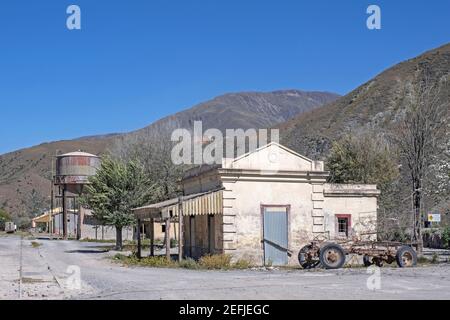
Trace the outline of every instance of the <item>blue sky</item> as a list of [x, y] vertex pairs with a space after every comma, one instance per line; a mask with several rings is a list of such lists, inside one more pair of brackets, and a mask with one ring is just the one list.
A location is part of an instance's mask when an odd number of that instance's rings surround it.
[[[0, 154], [44, 142], [97, 134], [129, 131], [143, 127], [158, 119], [224, 93], [242, 91], [268, 91], [282, 89], [322, 90], [345, 94], [392, 65], [450, 41], [450, 1], [364, 0], [269, 1], [259, 0], [70, 0], [16, 0], [0, 2]], [[372, 32], [366, 28], [366, 8], [371, 4], [380, 5], [382, 12], [382, 30]], [[66, 8], [71, 4], [79, 5], [82, 11], [82, 30], [69, 31], [66, 27]]]

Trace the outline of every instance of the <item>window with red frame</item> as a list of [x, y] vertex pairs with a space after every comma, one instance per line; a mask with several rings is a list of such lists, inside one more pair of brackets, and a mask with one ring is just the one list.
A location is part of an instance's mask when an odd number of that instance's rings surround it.
[[351, 229], [351, 215], [336, 215], [336, 222], [337, 224], [336, 229], [338, 236], [343, 237], [349, 237]]

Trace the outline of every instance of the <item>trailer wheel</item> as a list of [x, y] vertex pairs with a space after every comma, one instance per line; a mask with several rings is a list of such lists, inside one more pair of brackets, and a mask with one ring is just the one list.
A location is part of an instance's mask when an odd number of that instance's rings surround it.
[[412, 248], [408, 246], [403, 246], [398, 249], [396, 256], [396, 260], [399, 267], [403, 268], [408, 267], [412, 267], [416, 266], [417, 262], [417, 255], [413, 248]]
[[370, 256], [366, 255], [364, 255], [363, 259], [363, 263], [365, 267], [368, 267], [374, 264]]
[[345, 252], [341, 246], [337, 244], [331, 243], [324, 246], [320, 251], [320, 262], [324, 268], [329, 269], [337, 269], [342, 268], [345, 263], [346, 257]]
[[317, 267], [320, 263], [319, 259], [317, 258], [311, 257], [311, 253], [313, 252], [314, 248], [312, 245], [307, 245], [300, 250], [298, 258], [299, 262], [303, 269], [312, 269]]

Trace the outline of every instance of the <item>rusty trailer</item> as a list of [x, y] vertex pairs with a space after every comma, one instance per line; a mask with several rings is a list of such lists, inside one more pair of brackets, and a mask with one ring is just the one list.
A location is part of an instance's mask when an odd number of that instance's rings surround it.
[[414, 267], [417, 263], [417, 254], [414, 248], [417, 246], [413, 243], [408, 244], [399, 242], [383, 241], [312, 241], [310, 244], [302, 248], [299, 253], [299, 263], [305, 269], [311, 269], [321, 266], [327, 269], [338, 269], [343, 267], [346, 261], [346, 256], [351, 254], [363, 256], [363, 264], [368, 267], [374, 265], [381, 267], [386, 263], [391, 264], [395, 261], [400, 268], [409, 267]]

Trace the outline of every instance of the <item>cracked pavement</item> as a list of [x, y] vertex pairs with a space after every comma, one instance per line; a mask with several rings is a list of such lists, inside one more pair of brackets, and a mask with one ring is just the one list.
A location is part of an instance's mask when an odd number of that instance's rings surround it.
[[[1, 235], [0, 240], [0, 299], [8, 300], [15, 299], [50, 300], [73, 299], [98, 299], [181, 300], [228, 300], [282, 300], [364, 299], [450, 299], [450, 264], [431, 265], [408, 269], [385, 267], [380, 270], [380, 289], [370, 290], [367, 285], [373, 275], [368, 273], [366, 268], [359, 268], [335, 270], [302, 270], [298, 268], [275, 270], [255, 270], [213, 271], [174, 269], [163, 269], [136, 267], [125, 267], [110, 260], [112, 254], [104, 251], [105, 244], [70, 241], [30, 240], [16, 235]], [[81, 287], [72, 281], [78, 270], [80, 271]], [[42, 245], [36, 247], [32, 246], [33, 241]]]

